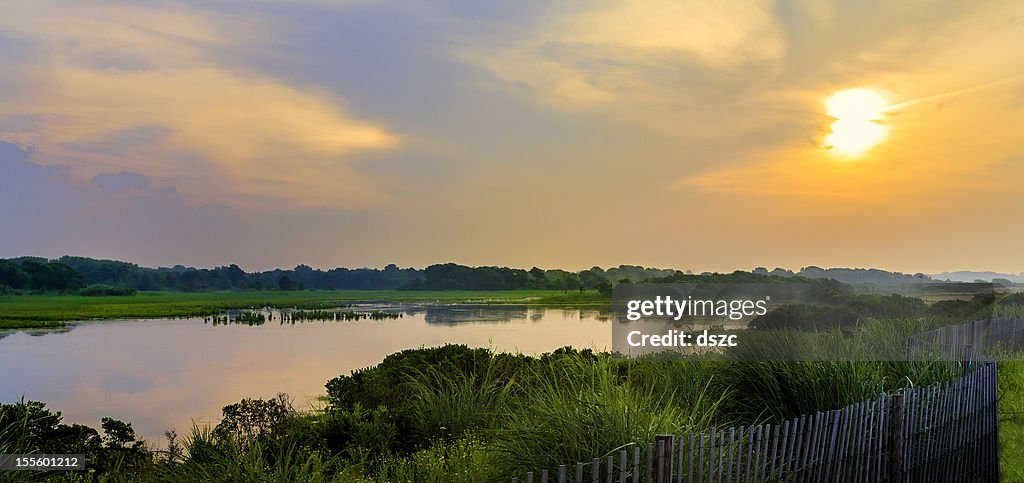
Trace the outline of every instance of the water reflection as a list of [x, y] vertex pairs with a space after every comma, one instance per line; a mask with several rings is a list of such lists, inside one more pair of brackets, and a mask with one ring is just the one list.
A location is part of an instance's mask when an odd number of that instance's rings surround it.
[[[262, 308], [254, 310], [240, 309], [227, 310], [218, 315], [200, 319], [206, 324], [215, 327], [229, 325], [260, 326], [273, 321], [279, 325], [300, 323], [329, 322], [341, 323], [367, 319], [375, 321], [383, 321], [402, 318], [406, 316], [421, 317], [428, 324], [452, 326], [467, 324], [493, 324], [523, 321], [540, 322], [550, 315], [565, 320], [592, 320], [604, 323], [615, 319], [614, 312], [608, 309], [588, 309], [550, 308], [522, 305], [423, 304], [358, 303], [338, 308], [307, 310]], [[111, 321], [69, 322], [65, 327], [41, 329], [16, 329], [0, 330], [0, 339], [16, 333], [23, 333], [32, 336], [41, 336], [66, 333], [81, 325], [107, 323]]]
[[16, 333], [22, 333], [32, 337], [36, 337], [54, 334], [66, 333], [72, 330], [77, 324], [72, 323], [62, 327], [39, 329], [0, 329], [0, 339], [2, 339]]
[[0, 401], [9, 403], [22, 398], [44, 401], [64, 414], [67, 422], [98, 426], [100, 418], [107, 416], [132, 421], [141, 435], [156, 442], [165, 429], [174, 428], [186, 434], [193, 421], [216, 422], [222, 407], [246, 397], [270, 397], [285, 391], [299, 402], [314, 401], [324, 393], [324, 384], [332, 377], [379, 363], [386, 355], [409, 348], [458, 343], [504, 351], [538, 354], [566, 346], [601, 350], [611, 348], [610, 314], [595, 310], [547, 309], [523, 306], [392, 305], [370, 304], [345, 309], [357, 311], [387, 310], [404, 314], [401, 318], [384, 320], [314, 321], [292, 324], [266, 323], [262, 325], [213, 325], [200, 318], [81, 323], [58, 330], [10, 331], [0, 336]]

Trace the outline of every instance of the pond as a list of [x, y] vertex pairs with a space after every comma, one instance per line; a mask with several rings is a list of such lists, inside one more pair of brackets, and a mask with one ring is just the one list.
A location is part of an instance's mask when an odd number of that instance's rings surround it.
[[85, 322], [57, 331], [0, 332], [0, 402], [9, 403], [21, 399], [44, 401], [51, 409], [63, 412], [65, 422], [99, 426], [100, 419], [107, 416], [131, 422], [140, 436], [160, 446], [164, 430], [173, 428], [180, 434], [187, 434], [193, 423], [217, 423], [222, 407], [245, 398], [269, 398], [282, 391], [293, 397], [297, 407], [320, 404], [316, 399], [325, 394], [324, 385], [330, 378], [379, 363], [387, 355], [404, 349], [457, 343], [503, 351], [537, 354], [568, 346], [601, 350], [611, 348], [611, 313], [590, 310], [541, 308], [522, 306], [406, 305], [375, 304], [346, 309], [364, 312], [379, 311], [401, 314], [400, 318], [282, 323], [279, 311], [263, 311], [272, 318], [262, 325], [216, 324], [202, 318]]

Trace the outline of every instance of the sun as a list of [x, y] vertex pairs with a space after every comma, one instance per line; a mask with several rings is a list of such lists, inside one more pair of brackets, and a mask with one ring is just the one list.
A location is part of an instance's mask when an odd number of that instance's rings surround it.
[[870, 149], [884, 141], [888, 135], [889, 128], [882, 123], [888, 103], [884, 97], [876, 91], [865, 88], [856, 88], [837, 92], [825, 100], [826, 114], [836, 119], [831, 126], [832, 131], [824, 139], [825, 147], [839, 155], [856, 158], [865, 155]]

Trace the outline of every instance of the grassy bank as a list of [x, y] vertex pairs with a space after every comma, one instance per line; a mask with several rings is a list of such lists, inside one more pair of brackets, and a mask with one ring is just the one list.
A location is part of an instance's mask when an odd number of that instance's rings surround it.
[[67, 321], [90, 320], [207, 316], [227, 310], [258, 307], [299, 308], [329, 307], [358, 302], [507, 304], [563, 307], [588, 307], [608, 304], [608, 299], [593, 291], [514, 290], [510, 291], [257, 291], [189, 293], [173, 292], [141, 292], [132, 296], [95, 297], [72, 295], [0, 295], [0, 329], [42, 328], [62, 326]]

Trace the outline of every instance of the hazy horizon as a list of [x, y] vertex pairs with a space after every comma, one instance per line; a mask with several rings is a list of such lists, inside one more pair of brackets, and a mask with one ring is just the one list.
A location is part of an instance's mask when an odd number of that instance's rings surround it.
[[[587, 270], [596, 266], [606, 270], [622, 266], [639, 266], [652, 269], [690, 271], [696, 274], [708, 272], [730, 273], [736, 271], [751, 272], [761, 267], [771, 271], [778, 269], [799, 272], [808, 267], [815, 267], [823, 269], [874, 269], [894, 273], [913, 275], [920, 273], [933, 277], [950, 274], [962, 273], [1004, 275], [1016, 277], [1024, 277], [1024, 272], [1004, 272], [996, 270], [958, 269], [945, 270], [938, 272], [903, 271], [871, 266], [858, 267], [812, 264], [799, 267], [779, 267], [759, 265], [752, 267], [739, 267], [722, 270], [705, 270], [692, 267], [660, 266], [649, 266], [627, 263], [615, 263], [607, 265], [567, 266], [550, 266], [530, 265], [516, 266], [487, 264], [469, 265], [473, 266], [502, 266], [507, 268], [528, 270], [534, 267], [550, 270], [560, 269], [575, 272]], [[207, 265], [197, 265], [185, 263], [178, 263], [158, 265], [150, 265], [135, 261], [115, 258], [110, 260], [132, 263], [141, 267], [157, 269], [179, 266], [200, 269], [211, 269], [236, 265], [247, 273], [263, 272], [277, 270], [291, 270], [300, 265], [308, 266], [313, 269], [326, 271], [337, 268], [358, 269], [383, 269], [394, 262], [374, 266], [358, 265], [319, 266], [307, 263], [300, 263], [288, 266], [253, 268], [230, 262]], [[66, 254], [61, 256], [51, 257], [36, 255], [19, 255], [0, 258], [8, 258], [37, 257], [52, 260], [58, 259], [64, 256], [91, 258], [100, 258], [83, 255]], [[450, 261], [438, 261], [424, 265], [405, 265], [394, 263], [399, 269], [410, 268], [421, 270], [431, 265], [450, 263], [458, 263]]]
[[877, 268], [913, 274], [961, 270], [1024, 273], [1024, 227], [1013, 214], [1023, 212], [1024, 48], [1024, 3], [1006, 0], [885, 4], [856, 1], [627, 2], [604, 0], [566, 4], [532, 1], [493, 5], [457, 0], [436, 3], [330, 0], [175, 2], [46, 0], [9, 4], [0, 20], [0, 51], [4, 56], [0, 95], [0, 257], [81, 255], [155, 266], [237, 264], [247, 270], [295, 267], [425, 266], [434, 263], [577, 269], [624, 264], [709, 271], [810, 266]]

